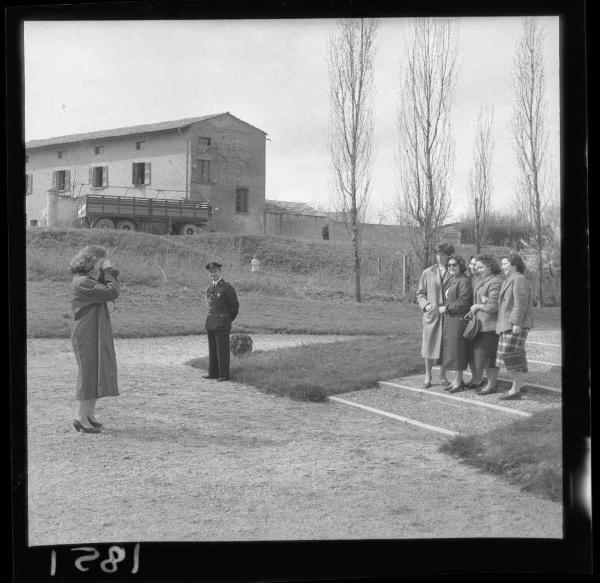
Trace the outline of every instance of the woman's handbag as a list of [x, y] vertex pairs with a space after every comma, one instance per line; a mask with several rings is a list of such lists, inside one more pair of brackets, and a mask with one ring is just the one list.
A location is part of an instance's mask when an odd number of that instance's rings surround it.
[[471, 312], [470, 312], [465, 315], [464, 319], [467, 320], [467, 324], [463, 332], [463, 338], [468, 341], [473, 341], [479, 332], [481, 327], [481, 323], [479, 319], [474, 316]]

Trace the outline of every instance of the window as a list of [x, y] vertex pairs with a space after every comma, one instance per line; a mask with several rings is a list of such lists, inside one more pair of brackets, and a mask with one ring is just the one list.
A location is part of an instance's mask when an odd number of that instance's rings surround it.
[[37, 226], [38, 226], [38, 221], [36, 220], [30, 220], [30, 226], [34, 227]]
[[53, 188], [54, 188], [60, 191], [70, 190], [70, 170], [61, 170], [53, 172]]
[[89, 169], [89, 183], [92, 188], [100, 188], [108, 186], [108, 166], [97, 166]]
[[211, 141], [210, 137], [198, 137], [198, 143], [199, 145], [210, 146]]
[[103, 154], [104, 152], [104, 146], [97, 146], [95, 147], [94, 148], [94, 154], [96, 155]]
[[25, 162], [28, 163], [29, 163], [29, 155], [26, 155], [25, 158]]
[[28, 195], [32, 194], [32, 190], [33, 176], [32, 174], [26, 174], [26, 195]]
[[236, 212], [244, 212], [244, 213], [248, 212], [248, 189], [244, 188], [236, 188]]
[[210, 160], [202, 159], [198, 159], [198, 180], [201, 182], [207, 183], [211, 182], [211, 171]]
[[151, 164], [148, 162], [142, 162], [138, 163], [132, 163], [132, 183], [135, 185], [145, 185], [150, 184], [151, 174], [150, 175], [151, 169], [150, 171]]
[[58, 158], [61, 159], [66, 157], [66, 151], [58, 151]]
[[137, 141], [136, 144], [136, 150], [141, 150], [143, 146], [144, 143], [145, 145], [145, 141]]

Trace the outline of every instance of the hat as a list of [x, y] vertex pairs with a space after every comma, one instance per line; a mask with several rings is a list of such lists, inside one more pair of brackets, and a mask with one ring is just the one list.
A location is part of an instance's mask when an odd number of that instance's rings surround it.
[[212, 261], [210, 262], [205, 265], [206, 269], [210, 271], [216, 269], [221, 269], [223, 265], [217, 262]]

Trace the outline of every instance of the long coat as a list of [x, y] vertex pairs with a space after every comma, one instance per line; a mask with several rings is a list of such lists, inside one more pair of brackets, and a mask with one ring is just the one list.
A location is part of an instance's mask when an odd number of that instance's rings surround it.
[[502, 284], [499, 296], [498, 305], [498, 315], [496, 327], [496, 332], [499, 334], [507, 330], [511, 330], [513, 325], [528, 329], [533, 327], [533, 311], [531, 287], [526, 277], [517, 271], [510, 275]]
[[79, 368], [76, 393], [76, 400], [87, 400], [119, 395], [117, 380], [117, 369], [112, 330], [107, 302], [115, 300], [119, 294], [119, 286], [115, 272], [111, 267], [102, 272], [97, 280], [89, 275], [75, 275], [71, 283], [73, 319], [73, 326], [71, 338], [75, 355]]
[[441, 365], [448, 370], [466, 370], [469, 359], [469, 347], [467, 342], [462, 336], [467, 322], [463, 319], [472, 304], [472, 286], [469, 278], [462, 275], [451, 279], [446, 292], [446, 311], [443, 315], [442, 324]]
[[[495, 331], [496, 329], [498, 306], [498, 300], [502, 284], [502, 280], [499, 275], [491, 274], [487, 276], [476, 277], [473, 281], [473, 303], [482, 307], [476, 313], [476, 317], [481, 323], [480, 332], [486, 332]], [[483, 303], [484, 296], [488, 299]]]
[[[438, 359], [440, 356], [442, 333], [442, 322], [441, 315], [437, 308], [445, 304], [445, 293], [448, 287], [451, 277], [446, 270], [443, 279], [438, 264], [424, 270], [420, 279], [419, 286], [416, 295], [418, 303], [423, 313], [423, 336], [421, 353], [424, 359]], [[431, 311], [427, 312], [424, 307], [430, 302], [434, 307]]]

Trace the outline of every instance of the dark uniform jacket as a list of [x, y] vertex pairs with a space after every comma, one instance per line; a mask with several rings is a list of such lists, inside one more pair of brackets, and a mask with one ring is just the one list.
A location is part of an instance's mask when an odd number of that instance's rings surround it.
[[230, 330], [232, 321], [237, 317], [239, 309], [239, 302], [235, 291], [233, 287], [222, 279], [215, 284], [211, 283], [208, 287], [206, 292], [207, 296], [208, 312], [205, 327], [207, 331], [222, 330]]

